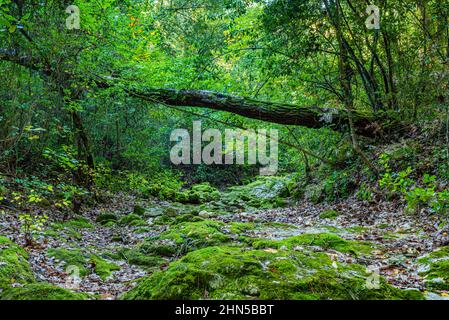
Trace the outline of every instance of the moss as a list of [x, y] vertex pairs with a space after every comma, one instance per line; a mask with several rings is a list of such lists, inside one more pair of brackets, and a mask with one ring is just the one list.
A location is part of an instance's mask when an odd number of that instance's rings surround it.
[[256, 227], [254, 223], [250, 223], [232, 222], [234, 223], [230, 223], [227, 227], [231, 233], [239, 235], [255, 229]]
[[188, 203], [199, 204], [209, 202], [218, 199], [220, 195], [220, 193], [217, 189], [213, 187], [208, 183], [201, 183], [203, 184], [198, 184], [191, 187], [191, 189], [180, 194], [178, 196], [177, 200], [182, 203]]
[[138, 286], [123, 296], [123, 299], [139, 300], [152, 299], [263, 299], [358, 299], [422, 299], [422, 294], [415, 292], [411, 293], [389, 286], [382, 278], [380, 288], [375, 290], [368, 289], [365, 285], [367, 277], [364, 266], [357, 265], [335, 264], [325, 253], [311, 253], [307, 254], [294, 251], [277, 251], [251, 250], [234, 247], [210, 247], [191, 252], [179, 261], [171, 263], [167, 270], [157, 272], [139, 283]]
[[32, 283], [34, 284], [29, 284], [22, 287], [9, 288], [4, 291], [1, 295], [1, 300], [86, 300], [89, 296], [85, 294], [79, 293], [75, 293], [71, 291], [45, 283]]
[[160, 216], [156, 217], [153, 221], [153, 224], [158, 225], [170, 225], [175, 224], [176, 220], [176, 218], [165, 216], [167, 215], [162, 215], [164, 216]]
[[368, 254], [372, 251], [372, 248], [367, 244], [359, 242], [346, 240], [336, 235], [328, 233], [320, 233], [316, 234], [304, 234], [279, 241], [271, 240], [254, 240], [252, 246], [257, 249], [266, 248], [273, 248], [280, 249], [282, 248], [293, 249], [297, 246], [318, 246], [325, 250], [331, 249], [345, 253], [351, 253], [357, 255], [361, 253]]
[[281, 177], [259, 177], [257, 180], [249, 184], [241, 186], [234, 186], [229, 188], [207, 203], [199, 206], [200, 211], [205, 211], [220, 214], [236, 212], [240, 212], [244, 210], [249, 211], [253, 211], [261, 209], [268, 209], [285, 206], [287, 203], [286, 198], [289, 194], [287, 186], [288, 184], [288, 179]]
[[135, 214], [130, 214], [125, 216], [124, 216], [119, 220], [119, 224], [122, 225], [139, 226], [143, 226], [148, 224], [139, 216]]
[[173, 244], [169, 242], [161, 243], [147, 241], [140, 245], [140, 251], [148, 255], [154, 255], [166, 257], [170, 257], [174, 255], [176, 252], [176, 246]]
[[89, 256], [85, 254], [82, 251], [75, 249], [68, 250], [70, 249], [60, 248], [56, 249], [52, 248], [47, 250], [47, 256], [54, 258], [63, 262], [63, 268], [67, 268], [67, 267], [72, 265], [78, 267], [80, 272], [80, 276], [86, 276], [89, 272], [86, 266], [87, 266], [89, 260]]
[[72, 265], [79, 268], [79, 275], [83, 277], [89, 274], [92, 270], [104, 280], [111, 275], [112, 271], [115, 271], [120, 269], [115, 263], [111, 263], [100, 257], [96, 255], [92, 255], [88, 253], [85, 253], [80, 250], [76, 249], [67, 249], [63, 248], [57, 249], [52, 248], [47, 250], [47, 255], [61, 261], [64, 269]]
[[182, 214], [174, 219], [171, 223], [172, 224], [178, 224], [184, 222], [196, 222], [203, 221], [204, 219], [196, 215], [190, 214]]
[[146, 212], [145, 208], [141, 207], [143, 206], [136, 205], [133, 210], [133, 213], [139, 216], [144, 216]]
[[109, 213], [102, 213], [97, 217], [96, 222], [102, 225], [105, 225], [111, 223], [116, 223], [118, 219], [118, 218], [115, 214]]
[[134, 231], [135, 234], [144, 234], [149, 232], [152, 230], [148, 227], [141, 227], [135, 230]]
[[122, 251], [119, 255], [120, 258], [124, 258], [128, 263], [149, 268], [156, 267], [158, 267], [164, 263], [165, 261], [164, 259], [158, 256], [153, 256], [142, 252], [138, 249], [129, 249], [131, 250], [126, 250]]
[[319, 217], [322, 219], [336, 219], [339, 215], [340, 217], [340, 212], [339, 212], [335, 210], [326, 210], [322, 212]]
[[0, 236], [0, 288], [4, 288], [12, 284], [17, 283], [24, 284], [36, 281], [35, 280], [28, 262], [28, 255], [26, 251], [5, 237]]
[[235, 223], [225, 224], [221, 222], [207, 220], [195, 222], [186, 222], [171, 226], [168, 230], [157, 236], [148, 238], [143, 243], [132, 249], [122, 251], [123, 256], [132, 264], [147, 266], [151, 266], [160, 265], [164, 260], [160, 259], [172, 258], [203, 247], [214, 246], [227, 243], [231, 244], [234, 239], [243, 241], [247, 239], [240, 239], [237, 235], [245, 232], [254, 228], [254, 224], [248, 223]]
[[345, 229], [347, 231], [351, 233], [360, 233], [358, 234], [366, 232], [368, 229], [367, 227], [359, 226], [351, 226], [353, 227], [349, 227]]
[[95, 274], [96, 273], [102, 280], [106, 280], [112, 273], [112, 271], [116, 271], [121, 270], [119, 266], [113, 263], [109, 262], [102, 258], [98, 256], [92, 254], [90, 262], [94, 267]]
[[449, 290], [449, 246], [445, 246], [438, 249], [433, 252], [418, 259], [419, 269], [420, 275], [424, 277], [426, 285], [429, 288], [439, 290]]
[[52, 224], [53, 228], [58, 230], [63, 229], [71, 229], [69, 228], [76, 229], [90, 229], [94, 228], [94, 227], [90, 221], [86, 218], [82, 217], [78, 217], [78, 218], [73, 219], [63, 222], [56, 222]]
[[82, 239], [82, 235], [80, 232], [81, 229], [92, 228], [92, 224], [88, 221], [75, 219], [76, 220], [71, 220], [64, 222], [56, 222], [52, 223], [47, 231], [50, 230], [56, 232], [52, 234], [57, 233], [59, 238], [72, 238], [78, 240]]
[[49, 229], [44, 231], [44, 235], [45, 237], [60, 238], [61, 235], [56, 231], [54, 230]]
[[180, 223], [182, 224], [170, 226], [169, 230], [156, 237], [162, 240], [170, 240], [179, 245], [187, 245], [192, 248], [198, 248], [216, 245], [230, 241], [230, 236], [224, 233], [223, 230], [225, 224], [217, 221], [205, 220], [206, 221]]

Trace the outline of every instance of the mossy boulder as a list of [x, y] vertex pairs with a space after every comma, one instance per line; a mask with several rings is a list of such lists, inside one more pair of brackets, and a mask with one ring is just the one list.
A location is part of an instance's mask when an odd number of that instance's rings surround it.
[[136, 300], [159, 299], [259, 299], [263, 300], [272, 299], [298, 299], [303, 300], [334, 299], [423, 299], [422, 294], [416, 291], [403, 291], [387, 284], [382, 278], [378, 289], [371, 289], [366, 285], [369, 275], [364, 266], [343, 264], [332, 261], [326, 253], [306, 253], [289, 250], [250, 250], [243, 248], [223, 246], [221, 247], [210, 247], [191, 252], [179, 261], [171, 263], [168, 269], [157, 272], [139, 283], [136, 288], [124, 295], [123, 299]]
[[177, 200], [182, 203], [188, 203], [199, 204], [209, 202], [218, 199], [220, 196], [220, 192], [216, 188], [212, 186], [208, 183], [203, 183], [201, 184], [197, 184], [192, 186], [189, 190], [185, 191], [179, 195]]
[[61, 261], [63, 268], [67, 268], [69, 266], [76, 266], [79, 270], [79, 274], [82, 278], [92, 272], [94, 272], [104, 280], [112, 274], [112, 272], [121, 269], [116, 264], [109, 262], [101, 257], [84, 252], [78, 249], [70, 249], [60, 248], [56, 249], [52, 248], [52, 249], [47, 250], [47, 255], [60, 261]]
[[221, 222], [208, 220], [202, 220], [194, 222], [185, 222], [169, 226], [168, 230], [157, 236], [147, 238], [144, 242], [134, 248], [130, 249], [122, 250], [120, 254], [130, 263], [142, 266], [151, 267], [159, 266], [174, 257], [178, 257], [196, 249], [223, 244], [232, 244], [234, 239], [240, 239], [238, 236], [254, 228], [254, 224], [240, 223], [232, 223], [226, 224]]
[[288, 203], [286, 199], [290, 194], [288, 184], [289, 186], [289, 180], [285, 177], [261, 177], [249, 184], [241, 186], [234, 186], [221, 193], [220, 197], [216, 200], [201, 206], [201, 209], [209, 212], [226, 213], [232, 212], [251, 211], [262, 209], [270, 209], [279, 207], [283, 207]]
[[26, 251], [5, 237], [0, 236], [0, 288], [5, 288], [13, 284], [27, 284], [35, 281], [34, 277], [29, 265], [28, 260], [29, 257]]
[[135, 214], [130, 214], [120, 218], [118, 222], [120, 225], [137, 226], [144, 226], [148, 224], [139, 216]]
[[345, 253], [350, 253], [355, 255], [359, 255], [363, 254], [367, 255], [374, 249], [368, 244], [355, 241], [349, 241], [342, 238], [337, 235], [330, 233], [319, 233], [313, 234], [303, 234], [298, 236], [290, 237], [280, 241], [270, 240], [257, 240], [253, 241], [252, 246], [257, 249], [268, 248], [280, 249], [281, 248], [294, 249], [298, 247], [311, 247], [309, 246], [319, 247], [325, 250], [334, 250]]
[[223, 222], [208, 220], [182, 223], [170, 226], [168, 230], [157, 237], [160, 240], [169, 240], [178, 245], [187, 245], [192, 248], [201, 248], [201, 247], [217, 245], [228, 242], [231, 239], [229, 234], [225, 234], [224, 229], [226, 225]]
[[91, 223], [89, 219], [82, 217], [79, 217], [72, 219], [62, 222], [55, 222], [51, 224], [52, 228], [57, 230], [66, 229], [90, 229], [94, 228], [93, 224]]
[[69, 266], [74, 266], [78, 267], [80, 273], [79, 273], [81, 277], [86, 276], [89, 272], [88, 265], [89, 255], [88, 255], [77, 249], [53, 248], [47, 250], [47, 257], [53, 258], [62, 262], [63, 269]]
[[135, 205], [133, 211], [133, 213], [139, 216], [144, 216], [146, 213], [145, 207], [144, 209], [143, 207], [139, 205]]
[[96, 222], [102, 225], [106, 225], [112, 222], [114, 225], [118, 220], [118, 219], [117, 215], [110, 213], [102, 213], [97, 217]]
[[102, 258], [96, 255], [92, 255], [89, 262], [90, 262], [94, 269], [94, 272], [103, 280], [105, 280], [112, 275], [112, 272], [120, 270], [119, 266], [111, 262], [109, 262]]
[[136, 265], [147, 268], [154, 268], [159, 266], [166, 262], [162, 257], [154, 255], [149, 254], [141, 251], [139, 246], [136, 248], [123, 250], [118, 256], [120, 259], [124, 258], [127, 262], [131, 264]]
[[17, 287], [5, 289], [0, 296], [1, 300], [85, 300], [89, 298], [88, 294], [76, 293], [69, 290], [58, 287], [45, 283], [35, 283], [31, 284], [28, 284], [22, 287]]
[[429, 289], [444, 290], [449, 290], [449, 246], [439, 248], [431, 253], [424, 256], [418, 259], [419, 270], [419, 274], [423, 276], [426, 284]]
[[326, 210], [322, 212], [319, 217], [322, 219], [336, 219], [341, 213], [335, 210]]

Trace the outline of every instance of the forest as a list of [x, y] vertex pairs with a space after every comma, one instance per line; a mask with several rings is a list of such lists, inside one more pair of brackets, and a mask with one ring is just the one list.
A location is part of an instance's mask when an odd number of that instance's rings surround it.
[[0, 0], [0, 300], [449, 300], [449, 0]]

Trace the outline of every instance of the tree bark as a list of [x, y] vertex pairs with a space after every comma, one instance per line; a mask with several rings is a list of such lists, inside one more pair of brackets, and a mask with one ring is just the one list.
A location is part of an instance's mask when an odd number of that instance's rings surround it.
[[[183, 90], [159, 88], [124, 88], [129, 95], [154, 103], [180, 107], [199, 107], [228, 112], [248, 118], [286, 125], [302, 126], [310, 128], [319, 128], [328, 127], [337, 131], [347, 131], [349, 126], [347, 112], [343, 110], [332, 109], [315, 106], [301, 106], [279, 102], [271, 102], [236, 96], [204, 90]], [[18, 54], [14, 51], [0, 50], [0, 60], [9, 61], [36, 71], [45, 76], [52, 77], [54, 72], [51, 67], [36, 58], [32, 58]], [[362, 136], [376, 137], [378, 126], [376, 122], [382, 120], [353, 110], [352, 115], [355, 131]], [[100, 77], [90, 79], [100, 88], [109, 88], [115, 86], [114, 82]], [[75, 77], [72, 73], [63, 74], [66, 82]]]

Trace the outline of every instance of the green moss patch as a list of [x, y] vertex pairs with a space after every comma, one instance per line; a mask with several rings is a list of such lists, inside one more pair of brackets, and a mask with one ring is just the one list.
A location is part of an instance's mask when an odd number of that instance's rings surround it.
[[96, 273], [102, 280], [106, 280], [109, 276], [111, 276], [113, 271], [117, 271], [121, 269], [120, 268], [119, 266], [113, 263], [109, 262], [102, 258], [98, 256], [92, 254], [90, 262], [94, 267], [95, 274]]
[[84, 300], [88, 299], [88, 294], [75, 293], [71, 291], [45, 283], [32, 283], [34, 284], [29, 284], [22, 287], [9, 288], [4, 291], [1, 295], [1, 300]]
[[117, 215], [110, 213], [102, 213], [97, 217], [96, 222], [102, 225], [107, 225], [107, 224], [112, 222], [114, 224], [116, 223], [118, 219]]
[[148, 224], [139, 216], [135, 214], [129, 214], [120, 218], [118, 223], [121, 225], [138, 226], [144, 226]]
[[178, 196], [177, 200], [183, 203], [188, 203], [199, 204], [209, 202], [217, 199], [220, 197], [220, 193], [217, 189], [213, 187], [208, 183], [203, 183], [192, 186], [190, 190], [185, 191]]
[[415, 291], [402, 291], [389, 285], [381, 278], [379, 289], [369, 289], [366, 285], [367, 275], [364, 266], [340, 264], [332, 261], [326, 253], [303, 253], [290, 250], [251, 250], [234, 247], [210, 247], [188, 253], [182, 260], [171, 263], [167, 270], [157, 272], [144, 280], [122, 298], [134, 300], [159, 299], [302, 299], [422, 299], [422, 295]]
[[221, 244], [230, 241], [230, 236], [224, 233], [223, 231], [225, 224], [217, 221], [205, 220], [205, 221], [181, 223], [170, 227], [169, 230], [163, 233], [159, 236], [157, 238], [161, 240], [170, 240], [178, 245], [187, 244], [187, 243], [194, 248], [199, 248], [207, 246], [211, 246]]
[[94, 228], [93, 224], [86, 218], [80, 217], [73, 219], [63, 222], [58, 222], [53, 224], [56, 229], [65, 228], [85, 229], [90, 229]]
[[60, 249], [50, 249], [47, 251], [47, 255], [61, 261], [64, 268], [72, 265], [79, 268], [79, 273], [81, 277], [85, 276], [93, 271], [98, 275], [104, 280], [112, 274], [112, 272], [120, 269], [116, 264], [109, 262], [102, 258], [98, 256], [85, 253], [80, 250], [76, 249], [66, 249], [62, 248]]
[[270, 240], [254, 240], [252, 246], [257, 249], [266, 248], [272, 248], [279, 249], [284, 247], [290, 249], [300, 246], [315, 246], [320, 247], [324, 250], [328, 250], [330, 249], [346, 253], [351, 253], [356, 255], [363, 254], [369, 254], [373, 249], [367, 244], [354, 241], [348, 241], [334, 234], [328, 233], [319, 233], [315, 234], [304, 234], [288, 238], [280, 241]]
[[322, 219], [336, 219], [339, 215], [340, 217], [340, 212], [339, 212], [335, 210], [326, 210], [322, 212], [319, 217]]
[[28, 262], [28, 255], [26, 251], [5, 237], [0, 236], [0, 288], [4, 288], [16, 283], [24, 284], [36, 281], [35, 280]]
[[424, 277], [427, 287], [431, 289], [442, 290], [449, 290], [449, 246], [445, 246], [447, 247], [442, 247], [433, 252], [418, 259], [419, 269], [420, 275]]

